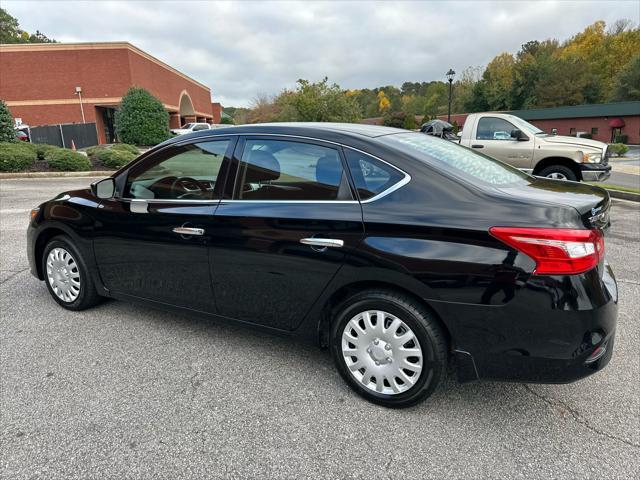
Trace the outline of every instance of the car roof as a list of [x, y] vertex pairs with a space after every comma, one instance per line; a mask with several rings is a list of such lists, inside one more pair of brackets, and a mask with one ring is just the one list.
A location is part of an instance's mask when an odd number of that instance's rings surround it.
[[[389, 127], [372, 125], [345, 123], [303, 122], [283, 122], [281, 123], [266, 123], [224, 127], [215, 129], [216, 135], [233, 134], [275, 134], [309, 136], [314, 138], [330, 140], [335, 139], [336, 135], [360, 138], [371, 138], [400, 133], [407, 133], [407, 130]], [[210, 136], [211, 132], [205, 130], [177, 137], [173, 140], [179, 140], [193, 139], [202, 136]]]

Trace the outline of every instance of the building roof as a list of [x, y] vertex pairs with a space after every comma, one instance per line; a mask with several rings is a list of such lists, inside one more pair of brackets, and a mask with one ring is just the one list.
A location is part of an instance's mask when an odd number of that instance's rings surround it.
[[69, 43], [55, 42], [57, 43], [36, 43], [14, 44], [0, 44], [0, 52], [4, 53], [9, 52], [42, 51], [69, 50], [92, 50], [115, 49], [125, 49], [133, 52], [187, 80], [205, 89], [210, 91], [210, 88], [149, 54], [128, 42], [91, 42]]
[[571, 118], [594, 117], [615, 117], [636, 115], [640, 115], [640, 101], [629, 101], [625, 102], [621, 102], [601, 104], [591, 104], [550, 108], [540, 108], [521, 110], [516, 110], [508, 112], [525, 120], [535, 120], [558, 119]]

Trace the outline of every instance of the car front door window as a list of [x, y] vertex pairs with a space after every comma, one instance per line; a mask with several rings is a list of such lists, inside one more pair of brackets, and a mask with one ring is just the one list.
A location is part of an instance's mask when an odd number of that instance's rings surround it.
[[229, 144], [229, 140], [216, 140], [173, 148], [168, 154], [154, 156], [149, 162], [144, 162], [134, 166], [129, 174], [126, 184], [124, 197], [132, 199], [157, 200], [209, 200], [214, 198], [214, 190], [225, 154]]
[[477, 130], [476, 139], [481, 140], [514, 140], [511, 136], [511, 132], [517, 128], [511, 123], [501, 118], [488, 117], [484, 117], [479, 120]]

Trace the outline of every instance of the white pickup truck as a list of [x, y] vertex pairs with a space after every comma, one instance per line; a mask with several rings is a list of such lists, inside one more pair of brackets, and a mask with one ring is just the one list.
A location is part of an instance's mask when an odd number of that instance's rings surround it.
[[460, 144], [512, 165], [534, 175], [558, 179], [577, 181], [603, 181], [610, 177], [611, 167], [608, 163], [610, 153], [607, 149], [607, 144], [590, 139], [550, 135], [518, 117], [509, 114], [488, 112], [471, 114], [466, 118], [460, 139]]

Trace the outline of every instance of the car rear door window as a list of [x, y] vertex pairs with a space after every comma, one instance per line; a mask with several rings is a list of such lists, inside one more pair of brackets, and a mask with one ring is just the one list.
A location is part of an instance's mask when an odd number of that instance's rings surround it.
[[359, 197], [361, 201], [367, 200], [372, 198], [391, 188], [405, 178], [405, 174], [388, 164], [369, 155], [346, 147], [345, 154]]
[[324, 201], [352, 199], [339, 151], [336, 149], [311, 143], [283, 140], [248, 139], [245, 144], [236, 183], [234, 198], [244, 200], [277, 201]]
[[178, 199], [207, 200], [213, 198], [215, 187], [226, 152], [229, 145], [229, 139], [197, 143], [173, 148], [166, 152], [161, 152], [132, 168], [127, 179], [124, 198], [136, 199]]

